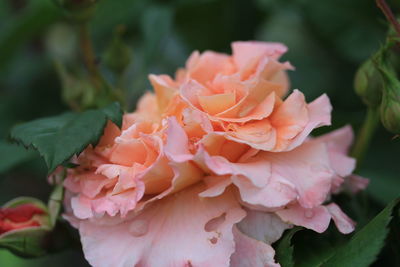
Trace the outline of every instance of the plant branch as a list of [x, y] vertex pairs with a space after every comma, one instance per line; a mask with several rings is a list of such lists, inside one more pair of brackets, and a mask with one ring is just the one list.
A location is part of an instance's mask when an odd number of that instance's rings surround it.
[[81, 50], [84, 62], [85, 65], [88, 71], [90, 79], [94, 86], [99, 90], [101, 89], [102, 83], [102, 77], [97, 67], [96, 63], [96, 59], [92, 43], [90, 37], [87, 23], [82, 23], [78, 25], [79, 29], [79, 37]]
[[393, 13], [391, 9], [385, 0], [376, 0], [376, 3], [378, 7], [379, 7], [386, 17], [387, 19], [393, 26], [400, 38], [400, 25]]

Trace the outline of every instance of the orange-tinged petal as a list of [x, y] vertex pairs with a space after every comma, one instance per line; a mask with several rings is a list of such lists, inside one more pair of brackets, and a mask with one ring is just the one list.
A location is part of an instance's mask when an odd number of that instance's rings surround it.
[[203, 110], [204, 111], [211, 115], [214, 115], [222, 112], [228, 109], [234, 105], [236, 101], [236, 98], [234, 93], [227, 93], [225, 94], [216, 94], [208, 96], [203, 96], [199, 95], [198, 97], [198, 101]]

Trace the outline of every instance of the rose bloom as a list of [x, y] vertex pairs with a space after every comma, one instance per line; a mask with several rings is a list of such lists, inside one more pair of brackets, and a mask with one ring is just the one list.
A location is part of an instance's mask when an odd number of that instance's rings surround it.
[[192, 54], [185, 69], [179, 70], [174, 81], [166, 75], [150, 76], [156, 94], [147, 93], [140, 99], [136, 112], [124, 115], [122, 129], [109, 122], [98, 145], [89, 147], [73, 161], [80, 166], [70, 170], [64, 183], [67, 190], [65, 217], [79, 230], [86, 259], [94, 266], [140, 266], [144, 267], [171, 266], [279, 266], [274, 257], [275, 253], [271, 245], [280, 238], [285, 230], [297, 225], [322, 233], [327, 229], [332, 219], [340, 232], [347, 234], [354, 230], [354, 223], [330, 198], [332, 194], [345, 190], [356, 192], [366, 187], [367, 181], [360, 177], [351, 175], [356, 161], [346, 155], [353, 138], [351, 129], [346, 127], [317, 138], [308, 137], [313, 128], [330, 124], [330, 105], [327, 97], [323, 96], [310, 104], [306, 103], [302, 94], [297, 90], [285, 98], [289, 84], [285, 71], [291, 68], [290, 63], [281, 63], [277, 60], [287, 49], [281, 44], [250, 42], [233, 43], [233, 56], [209, 52]]

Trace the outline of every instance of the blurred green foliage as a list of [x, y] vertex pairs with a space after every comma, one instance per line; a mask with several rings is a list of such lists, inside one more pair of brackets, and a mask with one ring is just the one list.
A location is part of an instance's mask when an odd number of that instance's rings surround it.
[[[101, 0], [90, 24], [91, 33], [100, 67], [109, 81], [114, 83], [117, 78], [105, 69], [101, 56], [109, 44], [117, 25], [125, 25], [124, 41], [133, 51], [132, 61], [118, 82], [126, 88], [130, 111], [134, 108], [137, 98], [146, 90], [151, 90], [147, 77], [149, 73], [163, 73], [172, 74], [185, 60], [193, 50], [213, 50], [230, 53], [230, 42], [237, 40], [247, 40], [276, 41], [283, 42], [290, 48], [284, 59], [290, 61], [297, 68], [290, 75], [293, 88], [299, 88], [311, 100], [326, 92], [333, 103], [333, 127], [322, 129], [318, 134], [350, 123], [357, 132], [367, 110], [353, 90], [353, 79], [358, 66], [377, 50], [384, 41], [387, 28], [386, 21], [373, 1], [357, 0], [331, 0], [319, 1], [297, 0], [255, 0], [249, 1], [231, 0]], [[46, 169], [43, 161], [39, 159], [36, 153], [24, 153], [23, 149], [7, 143], [10, 128], [19, 123], [45, 116], [57, 115], [68, 109], [62, 98], [62, 89], [53, 60], [61, 57], [69, 60], [70, 67], [80, 62], [81, 58], [72, 56], [77, 48], [74, 39], [74, 25], [69, 25], [57, 7], [49, 0], [2, 0], [0, 6], [0, 205], [15, 196], [28, 195], [46, 200], [51, 189], [46, 180]], [[349, 214], [362, 225], [400, 193], [399, 141], [380, 127], [375, 136], [368, 154], [358, 173], [371, 179], [367, 194], [363, 194], [356, 199], [341, 198], [347, 205]], [[29, 261], [17, 258], [5, 251], [0, 251], [0, 266], [87, 266], [79, 249]], [[392, 262], [381, 257], [375, 266], [391, 266]], [[400, 10], [400, 4], [392, 0], [391, 5], [394, 10]]]

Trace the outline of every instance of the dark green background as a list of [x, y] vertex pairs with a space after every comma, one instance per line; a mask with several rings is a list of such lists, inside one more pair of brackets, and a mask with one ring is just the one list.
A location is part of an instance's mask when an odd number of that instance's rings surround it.
[[[289, 60], [297, 68], [290, 75], [293, 88], [301, 89], [310, 101], [326, 92], [334, 105], [333, 126], [322, 131], [330, 130], [349, 123], [357, 130], [363, 121], [366, 109], [353, 91], [353, 78], [357, 67], [383, 43], [387, 27], [385, 19], [372, 0], [258, 0], [254, 1], [204, 0], [191, 1], [187, 0], [164, 1], [146, 0], [100, 0], [96, 14], [91, 23], [91, 31], [96, 51], [103, 69], [101, 58], [102, 52], [109, 42], [115, 27], [121, 23], [127, 26], [126, 41], [133, 49], [133, 61], [124, 76], [131, 111], [137, 98], [143, 91], [151, 89], [147, 79], [148, 73], [164, 73], [173, 74], [176, 68], [184, 65], [185, 60], [193, 50], [213, 50], [230, 53], [230, 42], [238, 40], [281, 41], [290, 48], [284, 59]], [[43, 162], [36, 154], [7, 143], [9, 129], [17, 123], [40, 117], [59, 114], [67, 109], [61, 98], [61, 87], [49, 51], [49, 35], [53, 36], [52, 48], [67, 55], [74, 52], [72, 32], [59, 10], [48, 0], [1, 0], [0, 5], [0, 204], [19, 195], [34, 196], [45, 200], [51, 188], [46, 183], [46, 170]], [[362, 224], [400, 192], [400, 182], [399, 141], [380, 127], [359, 173], [371, 179], [368, 194], [358, 197], [367, 200], [362, 208], [367, 210], [364, 215], [356, 214], [352, 216]], [[21, 260], [4, 251], [0, 251], [0, 266], [87, 266], [78, 249], [35, 260]], [[398, 3], [390, 3], [393, 9], [400, 10]], [[360, 200], [344, 199], [348, 202], [356, 201], [360, 205]], [[105, 71], [106, 77], [112, 78], [109, 72]], [[380, 262], [386, 262], [383, 255]]]

